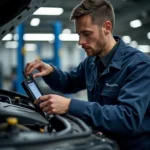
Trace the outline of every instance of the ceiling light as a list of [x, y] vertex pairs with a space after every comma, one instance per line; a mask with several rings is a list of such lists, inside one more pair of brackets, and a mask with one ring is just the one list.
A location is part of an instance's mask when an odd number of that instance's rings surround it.
[[141, 21], [137, 19], [138, 20], [134, 20], [130, 22], [130, 26], [133, 28], [137, 28], [141, 26], [142, 26], [142, 22]]
[[33, 15], [61, 15], [63, 12], [63, 8], [59, 8], [49, 7], [40, 7], [38, 10], [33, 13]]
[[[24, 38], [22, 38], [26, 41], [54, 41], [55, 37], [54, 34], [31, 34], [27, 33], [29, 34], [24, 34]], [[79, 39], [79, 38], [78, 34], [60, 34], [59, 39], [62, 41], [78, 41]]]
[[61, 32], [64, 34], [71, 34], [71, 30], [69, 29], [65, 29]]
[[31, 26], [38, 26], [40, 23], [40, 19], [38, 18], [33, 18], [30, 23]]
[[148, 32], [147, 35], [148, 39], [150, 39], [150, 32]]
[[37, 48], [36, 44], [30, 44], [32, 43], [28, 44], [24, 44], [26, 45], [24, 47], [26, 51], [35, 51]]
[[23, 40], [24, 39], [26, 41], [53, 41], [54, 39], [54, 34], [31, 34], [27, 33], [29, 34], [24, 34]]
[[125, 43], [129, 44], [131, 41], [131, 40], [130, 36], [123, 36], [122, 39]]
[[14, 41], [9, 41], [5, 43], [4, 47], [8, 49], [16, 49], [18, 46], [18, 42]]
[[150, 51], [150, 46], [148, 45], [139, 45], [138, 48], [139, 50], [145, 53], [149, 53]]
[[[17, 49], [18, 45], [18, 42], [16, 41], [10, 41], [6, 42], [4, 46], [6, 47], [4, 48], [11, 49]], [[35, 51], [37, 47], [36, 44], [30, 44], [32, 43], [28, 44], [25, 44], [24, 47], [26, 51]]]
[[[40, 33], [42, 34], [38, 33], [25, 33], [23, 37], [24, 41], [44, 41], [53, 42], [55, 39], [55, 35], [53, 34], [46, 34], [42, 33], [44, 34]], [[77, 34], [73, 34], [63, 33], [65, 34], [60, 34], [59, 37], [60, 40], [63, 41], [78, 41], [79, 39], [79, 35]], [[14, 34], [13, 40], [14, 39], [16, 42], [18, 39], [18, 34]], [[6, 41], [8, 41], [7, 39]]]
[[77, 34], [60, 34], [59, 39], [62, 41], [78, 41], [79, 39], [79, 35]]
[[132, 41], [130, 44], [130, 46], [134, 47], [132, 48], [137, 48], [138, 46], [138, 45], [137, 41]]
[[13, 36], [12, 34], [8, 34], [4, 36], [2, 40], [3, 41], [7, 41], [12, 40]]
[[13, 38], [16, 42], [19, 38], [19, 35], [17, 33], [15, 34], [14, 34]]

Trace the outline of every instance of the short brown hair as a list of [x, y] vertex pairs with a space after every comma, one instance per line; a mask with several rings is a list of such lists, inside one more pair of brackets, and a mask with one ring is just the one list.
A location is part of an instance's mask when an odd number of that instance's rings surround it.
[[94, 23], [102, 23], [107, 20], [109, 20], [112, 24], [112, 31], [115, 25], [115, 16], [113, 6], [106, 0], [82, 0], [80, 4], [75, 7], [72, 12], [71, 15], [70, 19], [72, 20], [76, 19], [81, 16], [89, 14], [91, 14], [92, 19]]

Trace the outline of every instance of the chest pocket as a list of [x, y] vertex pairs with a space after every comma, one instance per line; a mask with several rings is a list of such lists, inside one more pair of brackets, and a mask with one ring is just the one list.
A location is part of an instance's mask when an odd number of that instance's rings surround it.
[[103, 89], [101, 93], [101, 97], [102, 97], [103, 104], [112, 105], [113, 104], [117, 104], [117, 99], [120, 91], [119, 87], [108, 87], [110, 88], [107, 87], [103, 88]]

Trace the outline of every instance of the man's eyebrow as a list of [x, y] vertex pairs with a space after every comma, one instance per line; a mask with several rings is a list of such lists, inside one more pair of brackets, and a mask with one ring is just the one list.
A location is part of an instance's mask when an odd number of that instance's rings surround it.
[[[79, 34], [76, 30], [75, 33], [79, 35]], [[81, 32], [80, 31], [80, 33], [81, 33]]]
[[90, 31], [84, 30], [79, 33], [76, 31], [74, 32], [79, 35], [86, 32], [92, 32]]

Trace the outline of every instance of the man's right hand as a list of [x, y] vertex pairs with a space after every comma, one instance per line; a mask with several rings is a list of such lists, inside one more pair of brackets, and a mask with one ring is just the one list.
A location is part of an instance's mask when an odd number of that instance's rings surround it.
[[38, 77], [45, 76], [52, 72], [53, 72], [53, 67], [45, 63], [40, 60], [36, 60], [32, 62], [26, 64], [25, 70], [25, 74], [28, 75], [33, 71], [36, 69], [40, 72], [38, 73], [36, 73], [32, 76], [34, 77]]

